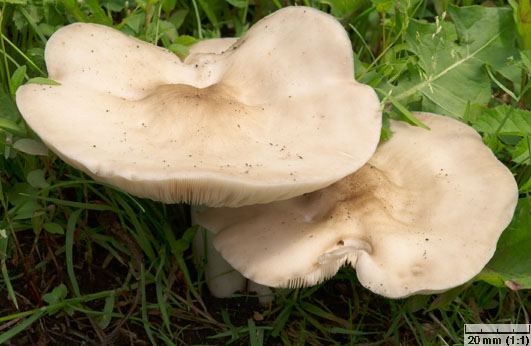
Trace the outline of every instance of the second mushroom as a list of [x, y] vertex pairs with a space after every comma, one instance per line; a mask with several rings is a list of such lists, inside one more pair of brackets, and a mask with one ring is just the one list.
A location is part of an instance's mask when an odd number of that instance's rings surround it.
[[198, 216], [199, 223], [215, 233], [214, 243], [225, 259], [246, 277], [261, 284], [274, 287], [297, 287], [313, 285], [335, 274], [342, 265], [349, 264], [355, 267], [360, 282], [374, 293], [393, 298], [403, 297], [418, 293], [429, 293], [443, 291], [468, 281], [479, 272], [494, 254], [497, 240], [512, 218], [518, 196], [517, 185], [511, 173], [492, 153], [475, 130], [456, 120], [433, 114], [416, 113], [417, 118], [430, 127], [430, 131], [401, 122], [392, 121], [393, 136], [390, 140], [380, 145], [375, 154], [364, 167], [329, 187], [284, 201], [238, 208], [213, 208]]

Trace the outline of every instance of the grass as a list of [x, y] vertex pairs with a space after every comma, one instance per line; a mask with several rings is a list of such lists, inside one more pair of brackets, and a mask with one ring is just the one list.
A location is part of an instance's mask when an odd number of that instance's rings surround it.
[[[529, 323], [530, 290], [513, 291], [502, 285], [493, 286], [483, 281], [473, 281], [442, 294], [413, 296], [406, 299], [390, 300], [372, 294], [358, 283], [354, 270], [345, 267], [332, 279], [311, 288], [277, 291], [270, 306], [260, 306], [255, 295], [242, 293], [231, 299], [216, 299], [210, 296], [204, 280], [204, 272], [193, 263], [190, 245], [195, 229], [190, 224], [188, 206], [162, 204], [135, 198], [92, 180], [48, 152], [20, 117], [14, 102], [14, 94], [18, 86], [35, 78], [45, 78], [44, 47], [46, 40], [56, 29], [71, 22], [82, 21], [111, 25], [129, 34], [165, 47], [182, 56], [187, 54], [187, 46], [200, 39], [224, 36], [239, 36], [255, 22], [278, 8], [296, 3], [284, 0], [185, 0], [141, 1], [1, 0], [0, 49], [0, 209], [0, 344], [85, 344], [89, 343], [144, 344], [326, 345], [391, 344], [453, 345], [463, 343], [464, 323]], [[459, 82], [449, 69], [433, 71], [434, 80], [413, 47], [416, 34], [420, 41], [441, 33], [448, 40], [445, 46], [434, 46], [428, 54], [435, 55], [453, 44], [452, 20], [458, 21], [458, 13], [451, 7], [481, 4], [477, 0], [395, 1], [326, 1], [302, 0], [295, 4], [315, 7], [337, 16], [351, 37], [355, 53], [357, 79], [379, 89], [385, 116], [415, 121], [408, 109], [436, 110], [437, 94], [429, 104], [427, 90], [444, 78]], [[530, 103], [529, 70], [524, 49], [529, 49], [529, 33], [517, 3], [488, 0], [484, 5], [514, 11], [519, 35], [514, 34], [514, 65], [479, 64], [489, 89], [487, 101], [469, 97], [448, 112], [476, 127], [484, 109], [503, 113], [494, 129], [482, 128], [483, 139], [512, 170], [520, 186], [521, 200], [528, 200], [531, 183], [529, 132], [503, 129]], [[479, 94], [485, 84], [472, 86]], [[416, 71], [424, 71], [415, 85]], [[473, 41], [465, 44], [474, 50]]]

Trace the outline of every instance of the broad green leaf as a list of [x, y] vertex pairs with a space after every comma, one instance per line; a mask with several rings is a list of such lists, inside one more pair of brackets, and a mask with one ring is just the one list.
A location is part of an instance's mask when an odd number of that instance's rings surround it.
[[12, 208], [9, 212], [13, 220], [24, 220], [32, 218], [43, 214], [42, 207], [36, 200], [30, 200], [16, 208]]
[[46, 181], [44, 175], [45, 175], [44, 170], [40, 169], [36, 169], [28, 173], [27, 180], [30, 185], [35, 188], [46, 188], [50, 186]]
[[189, 55], [190, 53], [187, 47], [181, 44], [172, 43], [168, 48], [170, 50], [175, 53], [179, 56], [181, 57], [185, 57]]
[[101, 7], [97, 0], [85, 0], [84, 2], [86, 3], [92, 13], [91, 22], [97, 23], [110, 26], [111, 24], [112, 26], [112, 19], [107, 16], [105, 12]]
[[169, 13], [175, 8], [176, 4], [176, 0], [162, 0], [162, 6], [163, 10], [167, 13]]
[[442, 309], [447, 308], [449, 304], [453, 301], [466, 289], [470, 286], [471, 282], [470, 280], [469, 282], [449, 290], [438, 295], [428, 307], [428, 311], [432, 311], [436, 309]]
[[[162, 33], [169, 40], [173, 42], [174, 40], [178, 38], [178, 33], [175, 27], [171, 22], [163, 20], [162, 19], [159, 23], [159, 33]], [[169, 46], [169, 41], [168, 44]]]
[[349, 15], [358, 9], [364, 2], [359, 1], [345, 0], [319, 0], [320, 3], [326, 4], [331, 7], [331, 14], [337, 18], [343, 18]]
[[48, 232], [52, 234], [56, 234], [61, 235], [65, 234], [64, 230], [62, 226], [56, 223], [52, 222], [47, 222], [43, 224], [43, 228]]
[[4, 130], [11, 133], [23, 136], [25, 136], [25, 134], [23, 130], [19, 128], [19, 126], [14, 122], [10, 120], [6, 119], [0, 118], [0, 130]]
[[14, 206], [18, 206], [25, 202], [28, 199], [21, 194], [30, 194], [35, 193], [33, 189], [29, 184], [22, 182], [16, 182], [12, 187], [7, 190], [5, 195], [10, 204]]
[[4, 120], [6, 119], [15, 122], [19, 121], [20, 119], [17, 108], [11, 97], [8, 93], [4, 92], [3, 88], [0, 88], [0, 120]]
[[248, 0], [226, 0], [228, 3], [235, 7], [240, 8], [245, 8], [248, 4]]
[[109, 11], [118, 12], [122, 11], [125, 7], [125, 1], [117, 0], [109, 0], [103, 2], [102, 5], [104, 7]]
[[512, 161], [521, 164], [526, 164], [531, 166], [530, 147], [531, 149], [531, 136], [526, 136], [514, 147], [514, 151], [512, 153]]
[[176, 11], [170, 16], [169, 21], [174, 25], [176, 29], [179, 29], [184, 22], [185, 19], [188, 13], [188, 10], [184, 9], [181, 9]]
[[179, 44], [185, 46], [189, 46], [199, 41], [195, 38], [191, 36], [187, 35], [181, 35], [175, 39], [173, 43], [175, 44]]
[[[51, 292], [46, 294], [42, 296], [42, 299], [51, 305], [58, 303], [62, 301], [66, 298], [67, 294], [67, 289], [65, 285], [64, 284], [60, 284], [59, 286], [54, 288]], [[52, 315], [60, 311], [60, 310], [65, 307], [62, 305], [58, 305], [52, 308], [48, 308], [48, 312], [51, 316]]]
[[6, 161], [14, 153], [11, 147], [6, 144], [12, 140], [12, 138], [11, 134], [0, 131], [0, 153], [4, 158]]
[[43, 300], [50, 304], [56, 303], [62, 301], [67, 295], [67, 289], [65, 285], [64, 284], [60, 284], [60, 285], [54, 288], [51, 292], [44, 295], [42, 296]]
[[411, 21], [405, 36], [410, 51], [418, 57], [418, 72], [401, 78], [393, 95], [399, 102], [422, 96], [422, 109], [459, 118], [463, 116], [467, 103], [487, 104], [490, 100], [491, 90], [489, 78], [482, 67], [487, 62], [494, 71], [505, 68], [517, 55], [515, 47], [515, 25], [510, 8], [490, 8], [479, 6], [474, 6], [459, 8], [450, 5], [449, 14], [456, 25], [443, 21], [433, 24]]
[[38, 84], [49, 85], [53, 85], [57, 86], [62, 84], [60, 83], [47, 78], [39, 77], [34, 77], [36, 78], [32, 78], [25, 84]]
[[[133, 15], [127, 19], [126, 20], [126, 26], [133, 30], [134, 34], [138, 34], [141, 32], [145, 19], [145, 14], [144, 12], [140, 12]], [[125, 25], [122, 29], [122, 30], [125, 29]]]
[[26, 67], [27, 66], [23, 65], [16, 69], [11, 78], [10, 91], [13, 96], [15, 95], [16, 91], [20, 85], [22, 85], [26, 71]]
[[531, 176], [519, 189], [520, 193], [522, 193], [531, 192]]
[[43, 22], [38, 24], [38, 27], [43, 34], [43, 35], [48, 36], [50, 36], [55, 32], [55, 28], [51, 25]]
[[518, 7], [516, 11], [516, 20], [519, 34], [522, 36], [524, 43], [524, 50], [531, 50], [531, 2], [528, 0], [520, 0], [518, 3]]
[[422, 310], [426, 308], [431, 299], [432, 298], [428, 295], [414, 295], [414, 296], [407, 298], [406, 307], [407, 305], [407, 310], [412, 313], [415, 313]]
[[13, 147], [18, 150], [25, 153], [33, 155], [37, 155], [46, 156], [48, 155], [48, 150], [45, 145], [32, 139], [26, 138], [22, 138], [24, 139], [20, 139], [14, 143]]
[[44, 20], [40, 23], [45, 23], [51, 26], [55, 29], [60, 26], [64, 25], [64, 18], [59, 8], [54, 1], [44, 0], [43, 3], [43, 10]]
[[63, 3], [66, 8], [78, 21], [88, 23], [86, 22], [90, 22], [89, 18], [88, 17], [78, 6], [78, 4], [76, 0], [62, 0], [61, 2]]
[[502, 234], [498, 242], [496, 251], [493, 257], [481, 273], [479, 274], [478, 279], [486, 281], [496, 286], [506, 286], [514, 290], [531, 288], [531, 258], [530, 254], [531, 244], [531, 200], [528, 196], [519, 200], [515, 215], [511, 224]]
[[521, 51], [520, 53], [522, 62], [527, 70], [528, 73], [531, 73], [531, 50], [527, 51]]
[[522, 136], [531, 135], [531, 112], [519, 109], [515, 109], [514, 107], [503, 105], [493, 109], [489, 109], [485, 107], [481, 107], [482, 112], [480, 114], [472, 123], [473, 128], [480, 132], [492, 134], [510, 134]]
[[12, 20], [17, 30], [21, 31], [28, 25], [26, 20], [20, 11], [18, 9], [14, 11], [12, 18]]
[[394, 2], [390, 0], [373, 0], [372, 3], [375, 4], [376, 8], [376, 11], [383, 14], [384, 13], [388, 12], [393, 6], [394, 4]]

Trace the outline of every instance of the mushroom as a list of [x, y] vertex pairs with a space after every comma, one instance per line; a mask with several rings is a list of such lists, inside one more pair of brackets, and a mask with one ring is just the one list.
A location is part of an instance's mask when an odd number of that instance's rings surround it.
[[352, 48], [348, 36], [341, 25], [330, 15], [308, 7], [286, 7], [259, 21], [227, 49], [224, 41], [213, 54], [199, 46], [183, 63], [170, 52], [101, 25], [78, 23], [61, 28], [48, 41], [45, 54], [49, 77], [62, 85], [29, 84], [19, 88], [16, 95], [18, 107], [28, 124], [55, 153], [68, 163], [96, 179], [118, 187], [134, 195], [168, 203], [184, 202], [212, 206], [240, 206], [289, 198], [327, 186], [360, 168], [372, 155], [379, 140], [381, 121], [378, 99], [373, 89], [354, 80]]
[[454, 119], [427, 113], [416, 113], [417, 118], [432, 129], [430, 131], [401, 122], [391, 120], [393, 135], [391, 139], [381, 144], [367, 164], [354, 173], [326, 188], [284, 201], [238, 208], [212, 208], [198, 215], [199, 223], [216, 233], [214, 244], [228, 262], [250, 280], [273, 287], [296, 287], [316, 284], [335, 274], [341, 266], [349, 263], [356, 269], [360, 284], [376, 293], [391, 298], [405, 297], [413, 294], [440, 292], [468, 281], [482, 269], [494, 253], [499, 236], [511, 220], [518, 197], [518, 189], [512, 174], [494, 155], [472, 128]]
[[[17, 103], [25, 120], [50, 148], [65, 161], [96, 179], [118, 187], [134, 195], [168, 203], [183, 202], [213, 206], [237, 206], [285, 199], [329, 185], [361, 167], [373, 153], [377, 145], [381, 124], [378, 98], [370, 87], [357, 83], [353, 78], [353, 57], [349, 39], [343, 28], [333, 17], [311, 8], [293, 7], [280, 10], [258, 22], [240, 39], [219, 39], [203, 41], [190, 47], [190, 55], [182, 62], [171, 52], [127, 36], [102, 25], [77, 23], [58, 30], [47, 43], [45, 57], [50, 79], [60, 82], [59, 86], [30, 84], [17, 90]], [[212, 279], [231, 267], [207, 269], [210, 286], [215, 296], [226, 296], [233, 288], [218, 291], [216, 282], [223, 280], [238, 287], [246, 281], [236, 273], [217, 279]], [[223, 266], [221, 259], [208, 262]]]

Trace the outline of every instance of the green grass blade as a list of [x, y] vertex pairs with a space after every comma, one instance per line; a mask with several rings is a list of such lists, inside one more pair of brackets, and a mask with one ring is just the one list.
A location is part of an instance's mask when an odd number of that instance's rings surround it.
[[501, 82], [497, 80], [491, 71], [488, 63], [486, 63], [485, 66], [487, 72], [492, 81], [514, 100], [517, 102], [519, 101], [519, 98], [511, 91], [504, 86]]
[[220, 27], [219, 26], [217, 18], [215, 14], [210, 7], [208, 3], [204, 0], [197, 0], [205, 13], [207, 17], [211, 23], [216, 29]]
[[80, 10], [75, 0], [61, 0], [65, 7], [78, 21], [83, 22], [90, 22], [89, 18], [88, 17], [84, 12]]
[[113, 311], [115, 303], [115, 294], [113, 291], [110, 296], [106, 298], [102, 316], [98, 319], [97, 323], [100, 328], [104, 329], [108, 327], [112, 319]]
[[293, 309], [293, 304], [289, 303], [287, 306], [286, 305], [280, 314], [279, 314], [274, 322], [273, 327], [272, 336], [274, 337], [278, 337], [288, 320], [290, 316]]
[[[9, 274], [7, 269], [6, 262], [6, 257], [8, 248], [8, 244], [9, 238], [8, 238], [6, 230], [0, 228], [0, 262], [1, 270], [5, 285], [8, 291], [8, 294], [11, 300], [14, 304], [18, 311], [19, 308], [15, 293], [12, 286]], [[1, 183], [0, 185], [0, 194], [2, 194]], [[3, 195], [2, 198], [3, 200]]]
[[111, 211], [117, 214], [123, 214], [123, 212], [118, 209], [111, 206], [101, 204], [97, 204], [78, 202], [63, 200], [55, 198], [40, 196], [35, 196], [23, 193], [19, 194], [29, 198], [33, 198], [53, 203], [59, 205], [78, 209], [82, 209], [100, 211]]
[[264, 336], [263, 330], [258, 328], [257, 328], [255, 323], [252, 319], [248, 319], [248, 328], [250, 343], [251, 346], [263, 346]]
[[151, 260], [155, 260], [155, 251], [153, 248], [152, 243], [156, 243], [151, 234], [140, 222], [135, 211], [131, 207], [119, 194], [114, 194], [115, 199], [123, 210], [124, 210], [128, 220], [133, 224], [134, 230], [133, 236], [142, 250], [147, 256]]
[[25, 8], [19, 5], [18, 7], [17, 5], [17, 10], [22, 14], [28, 23], [39, 37], [44, 45], [46, 45], [47, 41], [47, 40], [35, 21], [31, 15], [29, 14]]
[[28, 318], [14, 327], [10, 329], [6, 332], [2, 334], [0, 334], [0, 344], [2, 344], [9, 340], [28, 327], [44, 315], [44, 311], [40, 310], [32, 315]]
[[149, 325], [149, 320], [147, 311], [146, 284], [146, 276], [144, 265], [142, 262], [140, 265], [141, 273], [140, 271], [141, 281], [141, 288], [142, 292], [141, 301], [141, 311], [143, 326], [145, 331], [152, 345], [157, 345], [154, 338], [153, 333]]
[[11, 300], [15, 306], [18, 311], [19, 308], [15, 293], [12, 286], [6, 264], [5, 259], [2, 259], [0, 264], [4, 282], [8, 291], [8, 294]]
[[[27, 61], [27, 63], [37, 70], [38, 72], [44, 76], [46, 76], [46, 75], [30, 58], [18, 47], [13, 43], [5, 36], [2, 33], [2, 40], [6, 42], [20, 55]], [[16, 62], [13, 59], [14, 64], [18, 66]]]
[[164, 301], [163, 296], [163, 288], [162, 281], [157, 279], [156, 284], [156, 291], [159, 308], [162, 316], [162, 319], [169, 335], [173, 335], [170, 328], [171, 324], [169, 318], [168, 312], [169, 308], [168, 304]]
[[[396, 99], [390, 94], [387, 95], [393, 105], [411, 122], [417, 126], [421, 127], [427, 130], [430, 130], [430, 128], [424, 124], [419, 120], [406, 108]], [[382, 89], [376, 89], [379, 91], [383, 93], [385, 93]]]
[[221, 311], [222, 320], [229, 328], [231, 336], [231, 340], [235, 340], [239, 338], [239, 335], [238, 330], [234, 325], [230, 319], [230, 317], [226, 309], [223, 308]]
[[203, 39], [202, 28], [201, 21], [197, 4], [196, 0], [192, 0], [192, 4], [194, 8], [194, 11], [197, 23], [198, 35], [199, 39]]
[[76, 296], [81, 296], [80, 292], [76, 277], [75, 276], [74, 267], [73, 254], [74, 236], [76, 228], [77, 220], [82, 210], [77, 210], [69, 215], [68, 220], [65, 245], [66, 249], [66, 258], [67, 272], [71, 282], [73, 290]]

